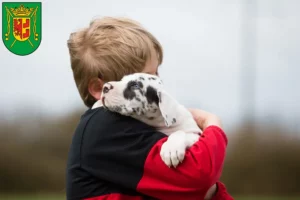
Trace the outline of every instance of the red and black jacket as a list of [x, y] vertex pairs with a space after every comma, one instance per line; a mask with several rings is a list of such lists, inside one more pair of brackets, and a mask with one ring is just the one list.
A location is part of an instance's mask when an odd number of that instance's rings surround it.
[[69, 153], [67, 168], [66, 186], [67, 190], [67, 200], [135, 200], [150, 199], [173, 200], [202, 200], [210, 187], [217, 182], [218, 186], [218, 191], [215, 200], [228, 200], [233, 198], [228, 195], [223, 184], [218, 182], [222, 170], [227, 142], [227, 138], [221, 129], [215, 126], [211, 126], [205, 129], [200, 140], [187, 150], [184, 161], [176, 169], [167, 167], [162, 161], [160, 155], [160, 148], [167, 138], [164, 134], [157, 131], [151, 127], [130, 117], [123, 116], [106, 110], [101, 107], [92, 110], [90, 109], [82, 116], [73, 138]]

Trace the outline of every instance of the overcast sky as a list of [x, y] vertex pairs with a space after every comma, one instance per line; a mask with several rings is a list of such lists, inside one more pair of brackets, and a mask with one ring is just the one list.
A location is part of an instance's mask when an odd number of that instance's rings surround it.
[[[168, 90], [184, 105], [197, 107], [219, 114], [226, 125], [233, 125], [237, 123], [242, 115], [241, 102], [245, 102], [241, 95], [241, 71], [244, 64], [243, 56], [249, 53], [250, 59], [253, 54], [243, 50], [242, 26], [245, 13], [242, 9], [242, 0], [191, 0], [187, 1], [173, 0], [130, 0], [126, 1], [120, 0], [103, 1], [99, 0], [45, 0], [42, 6], [42, 42], [37, 51], [28, 56], [17, 56], [11, 53], [5, 48], [4, 43], [0, 44], [0, 113], [9, 118], [17, 114], [20, 109], [29, 109], [34, 108], [50, 114], [62, 114], [83, 106], [73, 80], [66, 43], [70, 33], [87, 26], [93, 18], [104, 16], [123, 16], [132, 18], [139, 21], [156, 36], [163, 46], [165, 55], [160, 73]], [[294, 0], [259, 0], [257, 13], [251, 13], [252, 22], [256, 22], [255, 47], [255, 62], [250, 62], [251, 67], [255, 68], [255, 99], [254, 109], [259, 120], [270, 119], [270, 116], [281, 119], [288, 124], [295, 126], [300, 120], [300, 37], [300, 1]]]

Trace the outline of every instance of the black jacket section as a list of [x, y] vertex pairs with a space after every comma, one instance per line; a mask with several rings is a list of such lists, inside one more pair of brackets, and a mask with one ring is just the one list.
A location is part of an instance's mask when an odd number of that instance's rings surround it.
[[137, 193], [135, 189], [143, 174], [144, 163], [150, 150], [155, 143], [166, 136], [162, 133], [156, 131], [151, 127], [130, 117], [123, 116], [119, 114], [111, 112], [102, 107], [91, 110], [90, 109], [83, 114], [74, 134], [68, 157], [66, 182], [67, 194], [67, 200], [75, 200], [90, 197], [99, 196], [111, 193], [118, 193], [130, 195], [142, 195]]

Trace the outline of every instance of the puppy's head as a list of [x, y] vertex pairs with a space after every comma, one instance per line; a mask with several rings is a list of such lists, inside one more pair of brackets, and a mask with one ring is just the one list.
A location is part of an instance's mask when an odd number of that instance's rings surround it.
[[145, 122], [149, 122], [160, 118], [164, 121], [165, 125], [169, 126], [176, 123], [176, 113], [173, 112], [174, 108], [174, 103], [177, 103], [170, 96], [166, 94], [163, 88], [161, 79], [157, 76], [147, 74], [143, 73], [137, 73], [125, 76], [121, 81], [111, 82], [104, 84], [101, 96], [101, 99], [104, 107], [114, 112], [117, 112], [123, 115], [131, 116], [139, 119]]

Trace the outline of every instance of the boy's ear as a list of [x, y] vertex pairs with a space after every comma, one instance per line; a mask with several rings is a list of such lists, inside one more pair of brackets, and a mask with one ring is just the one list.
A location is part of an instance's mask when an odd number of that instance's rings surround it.
[[98, 78], [95, 78], [91, 80], [90, 81], [88, 85], [88, 90], [91, 95], [97, 100], [100, 100], [101, 96], [102, 89], [103, 85], [104, 84], [102, 80]]
[[178, 104], [176, 100], [163, 90], [158, 90], [157, 93], [159, 101], [159, 108], [165, 121], [166, 126], [168, 127], [176, 123], [177, 117], [177, 108]]

